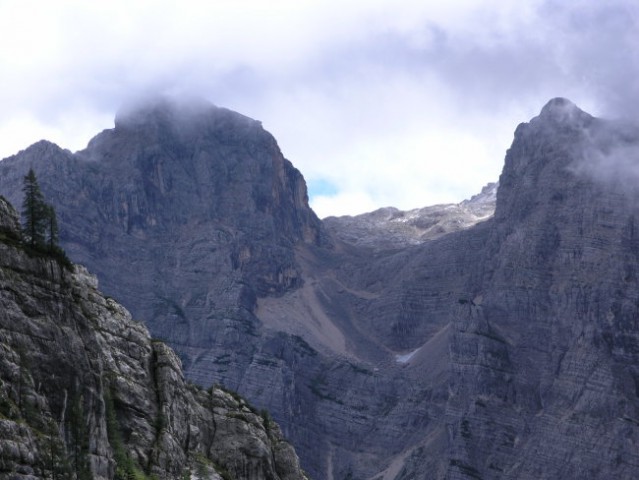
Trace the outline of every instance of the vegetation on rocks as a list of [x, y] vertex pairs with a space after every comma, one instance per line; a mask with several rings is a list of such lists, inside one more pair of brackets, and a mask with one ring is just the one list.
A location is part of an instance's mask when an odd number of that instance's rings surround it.
[[52, 257], [67, 269], [71, 269], [72, 265], [63, 249], [59, 246], [58, 241], [59, 234], [57, 217], [54, 206], [46, 203], [33, 169], [30, 169], [24, 178], [23, 192], [24, 196], [22, 212], [22, 239], [27, 251], [32, 254], [47, 255]]

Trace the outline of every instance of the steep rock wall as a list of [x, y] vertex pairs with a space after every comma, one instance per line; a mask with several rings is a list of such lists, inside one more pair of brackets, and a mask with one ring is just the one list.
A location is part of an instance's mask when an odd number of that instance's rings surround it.
[[452, 395], [446, 408], [451, 434], [449, 478], [633, 478], [637, 476], [639, 399], [638, 394], [639, 296], [636, 222], [639, 190], [630, 182], [609, 183], [605, 170], [592, 175], [587, 164], [610, 146], [639, 145], [639, 130], [630, 136], [621, 135], [609, 124], [589, 116], [564, 99], [554, 99], [530, 123], [519, 125], [501, 177], [495, 215], [488, 240], [479, 256], [484, 260], [472, 274], [467, 287], [475, 300], [458, 306], [451, 345]]
[[0, 479], [80, 478], [112, 479], [134, 474], [141, 478], [219, 478], [227, 472], [235, 478], [269, 479], [305, 479], [294, 450], [283, 438], [278, 427], [265, 412], [261, 415], [240, 398], [214, 387], [205, 391], [185, 381], [180, 362], [173, 351], [163, 343], [152, 339], [143, 325], [132, 321], [129, 313], [121, 305], [97, 291], [97, 280], [82, 267], [76, 266], [71, 271], [46, 255], [31, 251], [20, 243], [16, 214], [6, 201], [0, 199], [0, 386]]

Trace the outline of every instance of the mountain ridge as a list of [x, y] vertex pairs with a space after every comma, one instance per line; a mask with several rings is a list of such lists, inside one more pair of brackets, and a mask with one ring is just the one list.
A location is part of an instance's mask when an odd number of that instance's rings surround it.
[[[238, 390], [261, 408], [268, 408], [297, 448], [304, 466], [315, 478], [591, 478], [635, 478], [638, 401], [632, 390], [637, 378], [637, 284], [636, 186], [616, 190], [624, 164], [617, 161], [618, 172], [608, 178], [600, 167], [614, 153], [625, 156], [639, 141], [635, 131], [586, 114], [565, 99], [553, 99], [529, 122], [518, 125], [499, 180], [495, 213], [477, 224], [412, 244], [415, 237], [378, 237], [358, 244], [357, 233], [322, 223], [309, 210], [301, 173], [289, 169], [271, 137], [263, 135], [256, 124], [193, 120], [198, 127], [176, 132], [163, 126], [161, 141], [150, 141], [159, 135], [155, 125], [124, 141], [116, 127], [78, 156], [52, 148], [51, 153], [24, 152], [9, 163], [0, 162], [0, 188], [10, 196], [19, 194], [20, 169], [32, 162], [68, 230], [63, 242], [72, 257], [80, 254], [126, 304], [136, 305], [155, 335], [164, 336], [180, 352], [188, 377], [205, 385], [218, 381]], [[116, 156], [128, 181], [115, 182], [93, 165], [109, 155]], [[189, 185], [203, 196], [177, 195], [185, 188], [170, 189], [170, 185]], [[194, 197], [201, 216], [174, 213], [188, 211]], [[200, 150], [183, 143], [184, 136], [197, 139]], [[188, 175], [190, 169], [217, 175]], [[366, 232], [386, 232], [374, 225]]]
[[353, 216], [329, 217], [322, 219], [325, 226], [334, 236], [348, 243], [360, 246], [369, 246], [376, 249], [401, 248], [411, 245], [416, 245], [452, 232], [466, 229], [492, 216], [495, 206], [498, 183], [490, 183], [482, 188], [481, 192], [457, 204], [441, 204], [405, 211], [390, 207], [381, 208], [371, 212]]

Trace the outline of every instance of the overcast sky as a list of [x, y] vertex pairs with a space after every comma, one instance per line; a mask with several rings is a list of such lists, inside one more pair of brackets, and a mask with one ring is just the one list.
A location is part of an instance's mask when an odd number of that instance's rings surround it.
[[550, 97], [566, 96], [592, 114], [603, 116], [633, 115], [639, 111], [639, 2], [615, 0], [447, 0], [434, 0], [200, 1], [120, 0], [107, 2], [0, 0], [0, 159], [45, 138], [73, 151], [84, 148], [92, 135], [112, 126], [115, 113], [125, 103], [147, 94], [196, 95], [259, 120], [276, 138], [285, 156], [305, 175], [313, 207], [320, 216], [359, 213], [390, 205], [404, 209], [464, 200], [498, 177], [516, 125], [535, 116]]

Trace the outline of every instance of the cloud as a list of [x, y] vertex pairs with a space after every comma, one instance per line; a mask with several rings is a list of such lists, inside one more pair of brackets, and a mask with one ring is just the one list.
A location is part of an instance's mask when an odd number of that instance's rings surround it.
[[324, 195], [318, 195], [313, 200], [313, 207], [316, 213], [322, 218], [329, 216], [353, 215], [374, 210], [377, 208], [376, 202], [366, 193], [362, 191], [355, 191], [353, 192], [343, 191], [330, 196]]
[[583, 139], [579, 147], [579, 151], [575, 152], [575, 159], [568, 167], [570, 171], [578, 175], [587, 177], [592, 181], [606, 187], [610, 191], [627, 195], [636, 201], [639, 196], [639, 125], [638, 121], [630, 122], [625, 121], [612, 121], [604, 123], [597, 122], [583, 128], [581, 132]]
[[633, 2], [583, 0], [578, 3], [543, 0], [504, 2], [500, 0], [461, 0], [446, 2], [417, 0], [321, 1], [149, 1], [86, 2], [78, 0], [50, 2], [4, 0], [0, 5], [0, 150], [2, 158], [44, 137], [73, 150], [82, 148], [93, 134], [113, 125], [113, 116], [121, 105], [146, 95], [163, 93], [201, 95], [217, 104], [258, 119], [274, 134], [286, 156], [302, 171], [311, 186], [325, 180], [337, 188], [333, 196], [311, 191], [314, 206], [324, 214], [390, 205], [411, 208], [439, 202], [458, 201], [478, 191], [482, 185], [497, 178], [515, 126], [537, 114], [549, 98], [564, 95], [592, 114], [631, 115], [639, 106], [639, 84], [629, 80], [639, 75], [639, 64], [633, 55], [639, 45], [638, 8]]

